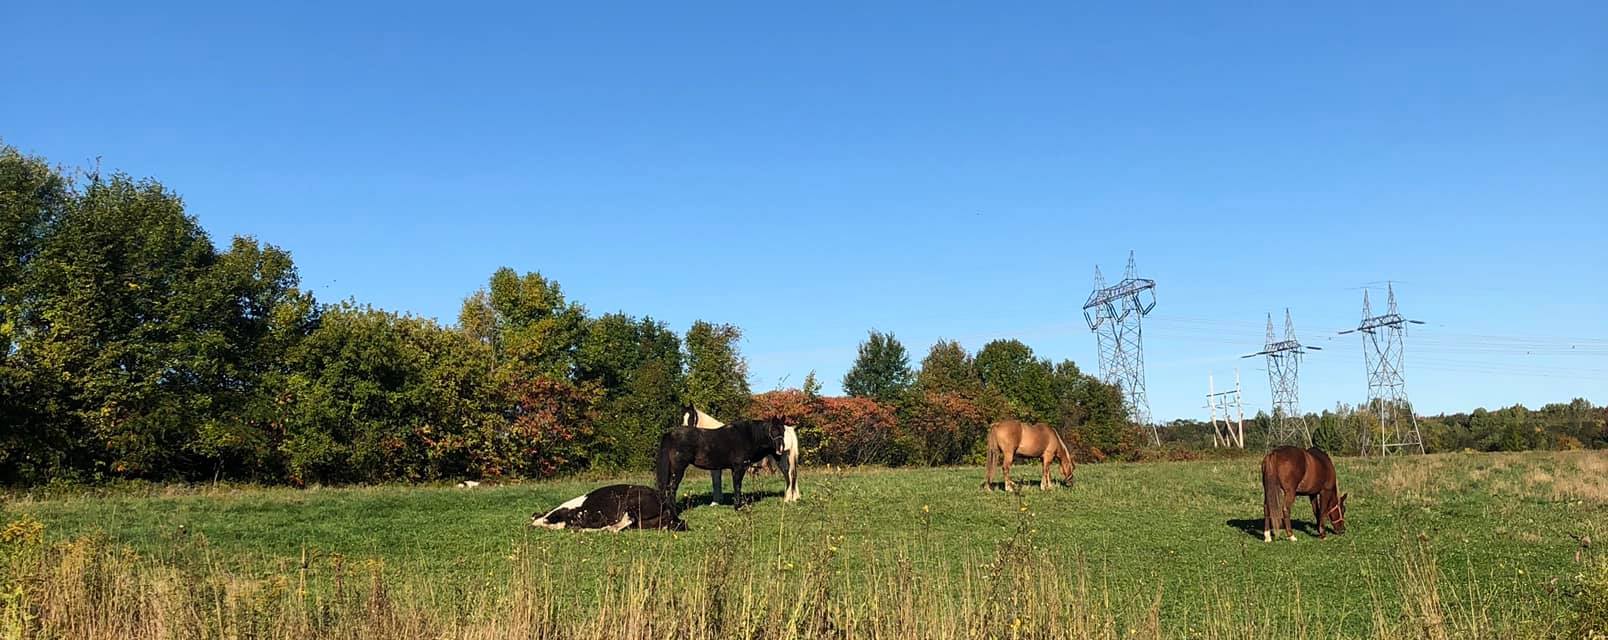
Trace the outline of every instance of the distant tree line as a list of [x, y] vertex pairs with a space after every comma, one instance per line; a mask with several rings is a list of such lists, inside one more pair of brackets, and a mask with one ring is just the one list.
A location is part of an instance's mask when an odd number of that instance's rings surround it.
[[737, 326], [697, 321], [682, 335], [651, 318], [618, 313], [594, 315], [543, 274], [500, 269], [464, 300], [455, 326], [348, 301], [322, 304], [302, 288], [290, 254], [247, 236], [217, 247], [175, 193], [155, 180], [95, 172], [74, 175], [0, 144], [0, 482], [11, 484], [127, 478], [314, 483], [417, 481], [463, 477], [542, 477], [590, 469], [647, 469], [659, 436], [687, 401], [722, 420], [777, 415], [781, 402], [802, 424], [808, 459], [824, 463], [943, 464], [978, 456], [986, 423], [1005, 416], [1052, 422], [1070, 431], [1094, 455], [1123, 451], [1136, 441], [1124, 420], [1120, 394], [1065, 362], [1053, 365], [1016, 340], [991, 342], [974, 356], [953, 342], [939, 342], [916, 371], [893, 335], [873, 332], [844, 383], [848, 398], [822, 398], [812, 373], [801, 388], [752, 396]]
[[750, 398], [736, 327], [695, 321], [683, 338], [659, 321], [617, 313], [594, 316], [543, 275], [501, 269], [465, 300], [456, 326], [349, 302], [322, 305], [300, 287], [295, 265], [286, 251], [245, 236], [217, 248], [175, 194], [160, 183], [119, 174], [68, 176], [38, 158], [0, 148], [0, 483], [131, 478], [202, 480], [220, 478], [297, 483], [412, 481], [469, 476], [546, 476], [584, 469], [646, 467], [663, 426], [674, 420], [684, 397], [727, 420], [743, 415]]
[[[0, 144], [0, 484], [137, 478], [172, 480], [228, 479], [291, 484], [433, 480], [464, 477], [543, 477], [591, 469], [649, 468], [658, 437], [687, 401], [722, 420], [786, 416], [799, 424], [806, 463], [923, 465], [963, 463], [980, 459], [987, 424], [1007, 417], [1055, 425], [1083, 460], [1145, 456], [1142, 434], [1128, 421], [1121, 390], [1082, 372], [1072, 361], [1042, 359], [1019, 340], [994, 340], [973, 353], [954, 341], [938, 341], [917, 364], [893, 334], [872, 330], [842, 382], [846, 397], [823, 397], [813, 372], [798, 387], [751, 394], [737, 327], [697, 320], [681, 335], [661, 322], [620, 312], [594, 315], [542, 274], [500, 269], [464, 300], [455, 325], [349, 302], [321, 303], [303, 289], [289, 253], [247, 236], [216, 246], [174, 193], [155, 180], [95, 172], [74, 175]], [[1605, 411], [1578, 400], [1533, 411], [1520, 407], [1419, 419], [1432, 450], [1603, 447]], [[1371, 414], [1339, 407], [1308, 416], [1316, 442], [1351, 453]], [[1173, 448], [1210, 447], [1210, 425], [1180, 420], [1162, 432]], [[1261, 448], [1266, 415], [1246, 426], [1250, 448]]]
[[[1608, 449], [1608, 407], [1598, 407], [1582, 397], [1569, 402], [1548, 404], [1534, 410], [1519, 405], [1493, 410], [1478, 408], [1474, 412], [1418, 416], [1417, 421], [1427, 452], [1553, 450]], [[1322, 412], [1304, 414], [1305, 421], [1311, 430], [1313, 443], [1329, 451], [1350, 455], [1361, 454], [1364, 433], [1371, 434], [1370, 440], [1375, 447], [1380, 440], [1378, 411], [1365, 407], [1342, 404]], [[1181, 447], [1201, 449], [1213, 448], [1213, 428], [1209, 422], [1196, 420], [1174, 420], [1163, 431], [1164, 439]], [[1268, 434], [1272, 432], [1274, 417], [1259, 411], [1254, 417], [1246, 418], [1245, 427], [1246, 449], [1261, 450], [1269, 447]]]
[[1018, 340], [994, 340], [972, 355], [957, 342], [942, 340], [932, 346], [917, 368], [912, 368], [907, 351], [893, 334], [873, 330], [860, 346], [858, 356], [841, 383], [847, 398], [821, 398], [812, 373], [801, 389], [776, 390], [755, 396], [753, 415], [790, 417], [801, 425], [801, 446], [806, 460], [829, 464], [945, 465], [976, 461], [983, 456], [987, 425], [1001, 419], [1014, 418], [1054, 425], [1087, 460], [1132, 455], [1142, 441], [1139, 431], [1128, 422], [1120, 390], [1081, 372], [1069, 359], [1058, 363], [1035, 356], [1030, 348]]

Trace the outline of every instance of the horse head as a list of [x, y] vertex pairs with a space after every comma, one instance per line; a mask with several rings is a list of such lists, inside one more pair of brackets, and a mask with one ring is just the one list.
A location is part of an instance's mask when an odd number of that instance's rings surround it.
[[1063, 478], [1063, 484], [1068, 487], [1074, 486], [1075, 482], [1074, 472], [1075, 464], [1069, 452], [1063, 448], [1059, 456], [1060, 460], [1061, 471]]
[[681, 426], [696, 427], [698, 422], [698, 413], [693, 404], [689, 403], [684, 405], [681, 414]]
[[786, 427], [784, 419], [777, 416], [772, 416], [768, 421], [766, 427], [767, 435], [770, 439], [775, 456], [786, 456], [786, 445], [785, 441]]

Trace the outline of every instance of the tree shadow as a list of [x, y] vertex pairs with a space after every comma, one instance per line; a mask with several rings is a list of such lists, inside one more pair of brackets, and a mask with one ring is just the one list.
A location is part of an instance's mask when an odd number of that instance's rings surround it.
[[[1263, 528], [1265, 521], [1262, 517], [1252, 519], [1229, 519], [1225, 524], [1230, 527], [1237, 529], [1259, 540], [1263, 538]], [[1313, 536], [1317, 536], [1318, 532], [1314, 522], [1296, 520], [1292, 519], [1292, 529]]]

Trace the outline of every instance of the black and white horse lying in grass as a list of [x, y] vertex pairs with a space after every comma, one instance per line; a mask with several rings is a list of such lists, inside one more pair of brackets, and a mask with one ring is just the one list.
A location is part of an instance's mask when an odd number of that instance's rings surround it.
[[657, 457], [657, 487], [671, 504], [675, 503], [677, 491], [687, 467], [693, 466], [714, 471], [730, 469], [733, 473], [734, 491], [734, 506], [742, 506], [741, 486], [744, 475], [752, 465], [767, 457], [784, 455], [785, 426], [779, 418], [765, 421], [744, 420], [716, 429], [699, 429], [696, 423], [697, 411], [689, 405], [683, 410], [683, 419], [662, 436]]
[[533, 515], [531, 525], [553, 529], [607, 530], [617, 532], [627, 528], [650, 529], [688, 530], [686, 523], [678, 518], [673, 507], [664, 501], [661, 493], [653, 488], [639, 485], [618, 484], [603, 487], [568, 501], [546, 513]]
[[[782, 443], [783, 451], [769, 455], [753, 465], [751, 471], [758, 473], [760, 469], [768, 463], [781, 473], [786, 483], [784, 502], [795, 502], [800, 496], [798, 485], [798, 466], [799, 444], [795, 425], [785, 425]], [[725, 424], [688, 404], [683, 410], [681, 426], [709, 430], [725, 429]], [[711, 505], [717, 505], [723, 500], [722, 489], [722, 469], [710, 469], [712, 485]]]

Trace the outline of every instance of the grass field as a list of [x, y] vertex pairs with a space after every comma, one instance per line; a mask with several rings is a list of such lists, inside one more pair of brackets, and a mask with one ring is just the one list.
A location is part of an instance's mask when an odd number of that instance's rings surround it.
[[[691, 532], [594, 533], [532, 530], [528, 516], [604, 483], [598, 478], [463, 489], [445, 486], [319, 489], [154, 487], [102, 496], [10, 496], [5, 506], [8, 562], [3, 629], [45, 637], [820, 637], [1494, 637], [1568, 637], [1581, 632], [1573, 618], [1581, 579], [1599, 559], [1589, 540], [1608, 540], [1608, 453], [1451, 454], [1392, 460], [1338, 459], [1342, 490], [1349, 492], [1348, 534], [1318, 541], [1304, 500], [1295, 510], [1300, 541], [1262, 543], [1257, 459], [1080, 466], [1076, 488], [1014, 495], [979, 492], [980, 468], [804, 470], [801, 502], [783, 505], [775, 477], [749, 483], [763, 498], [747, 510], [700, 506], [685, 513]], [[707, 476], [691, 474], [683, 489], [706, 501]]]

